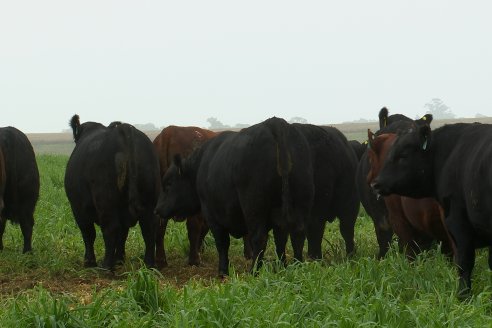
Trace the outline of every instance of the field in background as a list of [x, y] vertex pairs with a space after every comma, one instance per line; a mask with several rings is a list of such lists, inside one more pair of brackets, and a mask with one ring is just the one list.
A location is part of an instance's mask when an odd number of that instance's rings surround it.
[[[69, 154], [72, 152], [74, 145], [71, 133], [32, 133], [27, 135], [33, 145], [36, 154]], [[363, 141], [367, 139], [367, 129], [374, 131], [378, 130], [378, 122], [372, 122], [368, 123], [351, 123], [333, 124], [332, 126], [337, 128], [346, 135], [349, 140], [354, 140]], [[460, 122], [465, 122], [469, 123], [473, 122], [492, 123], [492, 118], [471, 118], [467, 119], [443, 120], [436, 120], [432, 123], [432, 127], [436, 128], [445, 124], [450, 124]], [[146, 133], [152, 141], [160, 131], [148, 131]]]

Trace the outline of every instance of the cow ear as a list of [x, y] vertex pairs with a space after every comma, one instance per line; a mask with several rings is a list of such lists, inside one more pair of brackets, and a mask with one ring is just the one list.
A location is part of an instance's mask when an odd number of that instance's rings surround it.
[[425, 114], [424, 116], [417, 120], [416, 121], [417, 125], [421, 125], [425, 124], [430, 125], [433, 119], [433, 115], [431, 114]]
[[182, 175], [182, 158], [180, 154], [175, 154], [174, 159], [174, 163], [178, 170], [178, 174], [181, 175]]
[[372, 149], [374, 145], [373, 143], [375, 138], [375, 136], [373, 132], [369, 129], [367, 130], [368, 136], [367, 144], [369, 149]]
[[422, 150], [426, 151], [429, 148], [431, 139], [431, 130], [429, 125], [425, 124], [418, 128], [418, 131], [419, 139]]
[[380, 111], [378, 116], [379, 118], [379, 125], [380, 129], [381, 129], [387, 126], [388, 113], [388, 109], [385, 107], [383, 107]]

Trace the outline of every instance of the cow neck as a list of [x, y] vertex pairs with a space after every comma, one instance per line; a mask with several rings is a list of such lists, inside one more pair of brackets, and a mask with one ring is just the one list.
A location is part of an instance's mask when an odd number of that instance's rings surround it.
[[195, 186], [197, 173], [203, 156], [204, 151], [204, 147], [203, 146], [194, 150], [186, 159], [183, 164], [184, 165], [183, 169], [187, 172], [188, 176], [193, 180], [193, 183]]
[[429, 149], [430, 153], [430, 157], [432, 161], [434, 189], [433, 192], [437, 200], [440, 198], [437, 194], [442, 171], [445, 164], [455, 148], [461, 136], [462, 128], [466, 128], [466, 124], [460, 123], [458, 124], [445, 125], [432, 131], [431, 136], [431, 141]]

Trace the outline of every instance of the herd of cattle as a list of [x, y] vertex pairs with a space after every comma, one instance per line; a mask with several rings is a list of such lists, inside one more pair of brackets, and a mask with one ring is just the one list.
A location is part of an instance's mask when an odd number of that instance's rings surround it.
[[[373, 220], [381, 258], [388, 250], [393, 234], [397, 235], [400, 248], [410, 259], [436, 241], [442, 242], [441, 250], [456, 262], [460, 279], [460, 291], [465, 295], [469, 293], [476, 248], [489, 247], [489, 265], [492, 270], [492, 126], [485, 124], [450, 124], [431, 131], [431, 114], [414, 121], [403, 115], [389, 115], [385, 107], [379, 113], [379, 132], [368, 131], [368, 142], [349, 141], [338, 129], [307, 124], [290, 124], [282, 119], [274, 117], [238, 132], [228, 131], [217, 133], [195, 127], [168, 126], [151, 142], [146, 135], [129, 124], [114, 122], [107, 126], [93, 122], [81, 123], [77, 114], [70, 119], [75, 146], [66, 166], [65, 190], [85, 245], [84, 266], [97, 266], [94, 250], [95, 224], [100, 225], [106, 250], [101, 266], [110, 270], [125, 259], [125, 246], [129, 228], [139, 223], [145, 244], [144, 264], [153, 267], [167, 266], [164, 244], [164, 236], [168, 220], [186, 221], [190, 245], [189, 264], [200, 264], [199, 250], [208, 231], [212, 231], [219, 257], [219, 275], [228, 275], [230, 235], [244, 239], [244, 257], [253, 259], [252, 271], [261, 266], [269, 231], [273, 230], [276, 254], [286, 264], [285, 247], [290, 236], [295, 260], [303, 261], [303, 246], [307, 238], [309, 258], [318, 259], [322, 256], [321, 246], [325, 224], [338, 218], [347, 254], [354, 253], [354, 227], [361, 203]], [[39, 174], [33, 149], [25, 134], [12, 127], [0, 128], [0, 249], [7, 219], [20, 225], [24, 239], [23, 252], [30, 252], [35, 208], [39, 193]]]

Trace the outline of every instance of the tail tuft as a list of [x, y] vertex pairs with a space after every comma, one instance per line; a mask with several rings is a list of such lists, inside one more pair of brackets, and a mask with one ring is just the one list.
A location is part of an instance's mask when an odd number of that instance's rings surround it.
[[76, 142], [78, 138], [79, 129], [80, 125], [80, 120], [79, 115], [75, 114], [70, 120], [69, 122], [69, 126], [72, 128], [73, 134], [73, 140]]

